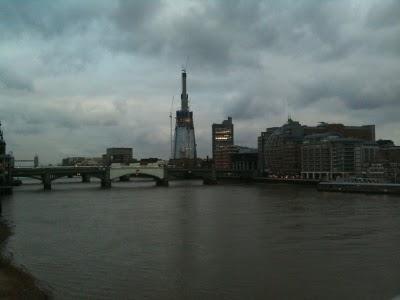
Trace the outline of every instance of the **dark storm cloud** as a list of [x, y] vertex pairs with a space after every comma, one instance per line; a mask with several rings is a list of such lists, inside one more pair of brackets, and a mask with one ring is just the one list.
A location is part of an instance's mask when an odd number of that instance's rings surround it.
[[104, 127], [117, 126], [118, 122], [117, 118], [118, 114], [114, 110], [100, 112], [84, 111], [78, 106], [68, 109], [60, 107], [53, 107], [48, 104], [39, 103], [36, 105], [33, 103], [25, 103], [21, 101], [17, 101], [16, 103], [11, 103], [6, 106], [0, 105], [1, 113], [1, 117], [9, 126], [10, 131], [20, 134], [37, 134], [46, 132], [56, 129], [54, 128], [76, 129], [88, 127]]
[[174, 25], [176, 29], [174, 36], [175, 43], [170, 48], [175, 50], [179, 57], [190, 57], [190, 64], [202, 64], [205, 66], [213, 66], [219, 68], [225, 66], [231, 62], [231, 40], [216, 28], [212, 28], [212, 26], [206, 22], [200, 23], [201, 17], [196, 17], [193, 21], [190, 17]]
[[[132, 2], [120, 1], [119, 7], [111, 16], [110, 21], [114, 24], [118, 34], [105, 38], [107, 46], [114, 50], [135, 53], [152, 54], [172, 56], [183, 64], [189, 58], [189, 64], [211, 67], [215, 72], [235, 63], [250, 63], [252, 55], [247, 55], [241, 48], [250, 49], [262, 42], [269, 43], [274, 39], [275, 31], [270, 27], [263, 28], [259, 22], [261, 14], [261, 1], [237, 1], [228, 3], [223, 1], [197, 2], [195, 6], [189, 8], [182, 14], [165, 19], [163, 15], [162, 5], [157, 1], [138, 1]], [[258, 36], [254, 35], [256, 30]]]
[[215, 72], [228, 72], [229, 70], [238, 66], [245, 67], [258, 67], [258, 51], [271, 47], [274, 43], [278, 41], [278, 34], [274, 27], [268, 21], [272, 22], [268, 12], [264, 7], [262, 1], [211, 1], [207, 2], [198, 2], [202, 4], [190, 9], [183, 17], [178, 18], [172, 22], [172, 26], [169, 30], [172, 34], [167, 49], [179, 57], [189, 57], [190, 64], [209, 68]]
[[243, 120], [262, 118], [268, 118], [280, 112], [283, 106], [279, 105], [280, 99], [275, 99], [267, 98], [261, 95], [241, 95], [234, 98], [228, 103], [224, 109], [226, 115], [232, 116], [234, 119]]
[[120, 0], [116, 9], [112, 14], [115, 22], [122, 30], [131, 32], [134, 31], [138, 31], [138, 29], [144, 27], [145, 24], [151, 23], [151, 21], [160, 10], [162, 10], [162, 5], [163, 3], [159, 0], [154, 0], [150, 1], [146, 0], [138, 0], [134, 1], [128, 0]]
[[222, 68], [225, 72], [224, 68], [230, 65], [237, 64], [248, 61], [245, 50], [254, 46], [253, 36], [252, 32], [255, 28], [258, 21], [260, 1], [221, 1], [211, 1], [209, 2], [202, 2], [204, 6], [199, 8], [190, 10], [186, 16], [175, 21], [173, 25], [173, 41], [177, 42], [169, 47], [182, 57], [189, 56], [191, 63], [211, 67], [216, 71]]
[[101, 18], [105, 11], [106, 6], [103, 1], [80, 1], [74, 0], [70, 1], [54, 0], [24, 1], [26, 0], [2, 0], [0, 3], [0, 23], [3, 30], [1, 32], [9, 37], [16, 34], [23, 35], [28, 33], [37, 34], [46, 38], [53, 38], [66, 33], [69, 29], [74, 29], [75, 33], [86, 30], [89, 23], [95, 19]]
[[243, 66], [256, 67], [259, 63], [259, 57], [265, 52], [320, 61], [332, 61], [346, 57], [362, 46], [369, 47], [361, 32], [353, 32], [354, 16], [349, 10], [347, 1], [304, 1], [288, 2], [266, 1], [220, 1], [196, 2], [197, 5], [187, 8], [181, 14], [167, 18], [163, 17], [164, 6], [157, 1], [121, 1], [110, 17], [110, 22], [114, 25], [115, 33], [105, 38], [106, 46], [116, 51], [122, 51], [133, 54], [138, 53], [173, 57], [183, 64], [188, 56], [190, 64], [210, 68], [216, 72], [220, 71], [227, 72], [225, 68]]
[[159, 12], [162, 11], [162, 4], [164, 3], [159, 0], [148, 1], [144, 0], [131, 1], [127, 0], [120, 0], [114, 10], [109, 14], [108, 19], [115, 31], [108, 36], [105, 36], [104, 39], [106, 46], [113, 50], [119, 51], [138, 52], [145, 54], [150, 54], [160, 53], [164, 45], [164, 39], [162, 27], [157, 28], [154, 23], [155, 23]]
[[244, 78], [253, 78], [252, 82], [248, 82], [242, 87], [239, 85], [243, 83], [238, 83], [237, 88], [240, 88], [238, 92], [222, 100], [224, 104], [223, 109], [224, 114], [231, 116], [235, 119], [240, 120], [254, 120], [267, 119], [273, 117], [278, 114], [282, 113], [282, 109], [285, 109], [285, 99], [281, 98], [279, 93], [275, 91], [279, 90], [278, 82], [274, 82], [273, 78], [268, 77], [259, 72], [254, 71], [249, 74], [244, 74]]
[[299, 99], [298, 105], [312, 103], [319, 100], [326, 99], [331, 99], [335, 97], [339, 98], [347, 108], [354, 109], [373, 109], [378, 108], [381, 106], [398, 104], [400, 100], [400, 80], [396, 79], [392, 81], [387, 80], [385, 81], [377, 80], [374, 82], [369, 82], [366, 80], [358, 83], [357, 80], [352, 81], [348, 78], [332, 78], [328, 81], [321, 81], [314, 85], [303, 87]]
[[[396, 113], [400, 113], [400, 2], [395, 0], [328, 0], [303, 0], [295, 1], [251, 0], [169, 1], [165, 0], [71, 1], [52, 0], [26, 1], [2, 0], [0, 4], [0, 54], [3, 62], [0, 66], [0, 100], [1, 118], [5, 119], [12, 131], [26, 139], [31, 135], [59, 142], [52, 150], [62, 154], [74, 152], [87, 136], [93, 136], [92, 143], [86, 147], [88, 152], [116, 144], [133, 145], [141, 154], [168, 157], [170, 97], [179, 97], [179, 68], [188, 61], [189, 95], [195, 111], [197, 139], [204, 155], [209, 153], [210, 123], [222, 121], [229, 114], [238, 122], [235, 128], [243, 144], [253, 145], [259, 129], [280, 124], [283, 116], [290, 111], [294, 118], [301, 114], [303, 124], [318, 118], [329, 118], [333, 109], [337, 120], [381, 124], [390, 123], [394, 129]], [[70, 132], [68, 141], [57, 136]], [[21, 144], [16, 137], [15, 144]]]
[[7, 69], [0, 66], [0, 89], [7, 89], [25, 91], [33, 91], [33, 83], [29, 80], [20, 75], [15, 73], [12, 71]]
[[369, 13], [368, 18], [367, 24], [372, 27], [376, 29], [381, 29], [385, 27], [397, 26], [400, 25], [400, 2], [397, 0], [389, 0], [385, 1], [381, 1], [372, 6]]
[[396, 79], [392, 81], [384, 81], [378, 80], [373, 82], [353, 80], [352, 82], [349, 78], [332, 78], [327, 81], [318, 81], [317, 83], [302, 87], [299, 94], [297, 105], [309, 105], [320, 100], [333, 101], [340, 101], [349, 109], [354, 110], [358, 110], [362, 109], [369, 110], [400, 103], [400, 80]]

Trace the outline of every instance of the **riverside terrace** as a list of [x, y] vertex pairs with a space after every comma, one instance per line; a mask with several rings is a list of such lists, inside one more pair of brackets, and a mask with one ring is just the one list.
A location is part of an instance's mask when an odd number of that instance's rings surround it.
[[52, 167], [30, 168], [16, 168], [12, 169], [12, 178], [18, 178], [23, 177], [36, 179], [41, 181], [45, 190], [51, 190], [51, 185], [52, 181], [65, 177], [78, 176], [82, 176], [82, 182], [89, 182], [91, 177], [100, 178], [101, 188], [110, 188], [112, 182], [122, 177], [133, 175], [140, 177], [144, 177], [153, 178], [156, 182], [156, 186], [168, 186], [169, 180], [192, 179], [202, 179], [205, 184], [212, 184], [216, 183], [216, 177], [214, 169], [197, 169], [171, 168], [167, 169], [166, 165], [149, 165], [131, 164], [129, 165], [95, 166], [62, 166]]

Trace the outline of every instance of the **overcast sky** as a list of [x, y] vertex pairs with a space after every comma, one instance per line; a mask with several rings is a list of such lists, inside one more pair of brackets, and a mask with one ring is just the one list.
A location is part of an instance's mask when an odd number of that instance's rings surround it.
[[191, 108], [194, 112], [195, 132], [200, 156], [211, 155], [211, 124], [233, 116], [236, 144], [256, 147], [257, 135], [267, 127], [283, 125], [289, 115], [303, 124], [314, 125], [319, 121], [340, 122], [353, 125], [376, 124], [377, 138], [390, 138], [400, 144], [400, 0], [303, 0], [281, 1], [221, 0], [217, 1], [115, 0], [60, 0], [36, 1], [0, 0], [0, 117], [8, 147], [18, 159], [31, 158], [37, 152], [42, 162], [58, 162], [66, 156], [99, 156], [110, 146], [133, 146], [136, 157], [170, 157], [170, 135], [169, 116], [172, 97], [176, 100], [173, 109], [177, 110], [180, 99], [180, 73], [182, 65], [186, 65], [188, 73], [188, 90]]

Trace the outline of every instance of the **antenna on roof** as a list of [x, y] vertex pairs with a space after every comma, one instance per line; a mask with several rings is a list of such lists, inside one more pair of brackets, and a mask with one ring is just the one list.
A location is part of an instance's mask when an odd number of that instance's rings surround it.
[[284, 114], [288, 121], [292, 119], [291, 118], [288, 107], [288, 102], [286, 97], [284, 100]]

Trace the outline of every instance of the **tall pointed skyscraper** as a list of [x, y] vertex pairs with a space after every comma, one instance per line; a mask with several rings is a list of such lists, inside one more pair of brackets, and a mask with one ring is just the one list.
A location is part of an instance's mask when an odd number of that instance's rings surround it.
[[184, 160], [192, 160], [196, 159], [196, 146], [194, 129], [193, 116], [193, 112], [189, 111], [187, 88], [186, 82], [187, 76], [186, 70], [184, 68], [182, 71], [182, 82], [181, 105], [181, 109], [176, 112], [176, 125], [175, 129], [174, 150], [173, 158], [177, 160], [179, 159]]
[[0, 156], [2, 155], [6, 155], [6, 142], [4, 141], [3, 132], [1, 126], [1, 121], [0, 124]]

